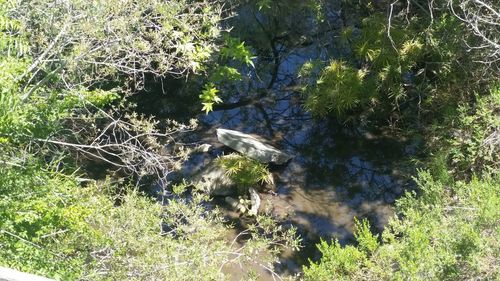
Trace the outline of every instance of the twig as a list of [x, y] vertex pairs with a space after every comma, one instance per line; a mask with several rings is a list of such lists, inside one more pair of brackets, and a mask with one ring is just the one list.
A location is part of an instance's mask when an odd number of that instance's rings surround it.
[[397, 0], [392, 3], [391, 2], [389, 15], [388, 17], [388, 21], [387, 34], [393, 48], [397, 53], [398, 51], [396, 47], [393, 39], [391, 35], [391, 29], [392, 17], [394, 5], [398, 2], [400, 1], [398, 0]]

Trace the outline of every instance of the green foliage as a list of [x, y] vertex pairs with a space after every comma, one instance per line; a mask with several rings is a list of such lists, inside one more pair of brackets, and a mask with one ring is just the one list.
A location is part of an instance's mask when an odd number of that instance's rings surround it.
[[243, 42], [238, 38], [227, 36], [225, 39], [225, 44], [220, 50], [220, 56], [223, 58], [230, 58], [237, 61], [244, 63], [247, 65], [254, 67], [252, 59], [256, 58], [252, 56], [252, 52], [246, 47], [244, 42]]
[[330, 245], [323, 240], [321, 243], [317, 245], [323, 256], [321, 262], [322, 263], [312, 263], [310, 267], [304, 268], [305, 280], [344, 280], [346, 276], [352, 274], [363, 264], [366, 259], [366, 254], [353, 246], [342, 247], [336, 240]]
[[78, 94], [83, 100], [84, 101], [88, 102], [98, 107], [102, 108], [109, 105], [114, 101], [118, 99], [119, 99], [119, 95], [115, 92], [117, 91], [111, 90], [105, 91], [101, 89], [96, 89], [94, 90], [82, 90], [78, 92]]
[[458, 116], [449, 121], [454, 123], [455, 127], [452, 131], [453, 137], [447, 142], [448, 146], [445, 149], [449, 155], [454, 174], [458, 176], [465, 176], [473, 173], [476, 174], [491, 173], [500, 169], [500, 158], [499, 143], [498, 139], [500, 134], [500, 118], [499, 114], [500, 110], [500, 87], [498, 83], [493, 85], [489, 95], [481, 96], [477, 95], [474, 106], [464, 105], [460, 106], [458, 110]]
[[[217, 209], [206, 209], [207, 195], [197, 194], [184, 199], [187, 183], [173, 186], [175, 196], [160, 203], [132, 188], [118, 188], [112, 181], [79, 183], [86, 174], [73, 172], [73, 157], [43, 143], [43, 139], [69, 135], [85, 143], [95, 136], [74, 136], [70, 129], [85, 124], [77, 131], [96, 133], [102, 122], [94, 111], [111, 106], [130, 90], [139, 88], [151, 77], [184, 76], [190, 73], [210, 73], [200, 96], [204, 112], [212, 112], [214, 104], [222, 102], [221, 94], [244, 79], [242, 70], [254, 68], [252, 50], [239, 38], [227, 36], [220, 38], [221, 7], [217, 1], [115, 1], [68, 0], [57, 4], [47, 0], [20, 1], [0, 0], [0, 180], [0, 265], [63, 280], [220, 280], [227, 277], [221, 269], [228, 263], [274, 263], [282, 245], [298, 249], [294, 228], [286, 229], [269, 216], [257, 216], [245, 232], [248, 239], [243, 246], [225, 241], [232, 231]], [[445, 1], [435, 1], [431, 19], [428, 9], [419, 6], [407, 15], [397, 4], [388, 27], [386, 8], [376, 1], [350, 2], [365, 7], [358, 12], [364, 17], [355, 24], [346, 26], [340, 33], [343, 47], [349, 51], [341, 58], [307, 62], [299, 73], [307, 99], [305, 105], [314, 115], [325, 116], [331, 113], [343, 118], [351, 113], [408, 116], [422, 121], [445, 122], [434, 127], [438, 139], [436, 152], [428, 167], [433, 172], [420, 172], [417, 181], [419, 188], [396, 202], [397, 213], [380, 237], [373, 234], [367, 220], [355, 222], [356, 245], [341, 246], [338, 241], [317, 245], [324, 257], [304, 269], [306, 280], [419, 280], [498, 279], [500, 180], [498, 176], [500, 87], [494, 73], [471, 62], [481, 56], [481, 49], [466, 50], [463, 43], [475, 43], [471, 32], [445, 8]], [[280, 41], [304, 42], [289, 28], [295, 25], [279, 19], [305, 12], [319, 23], [327, 21], [324, 1], [278, 1], [256, 0], [261, 25], [253, 36], [265, 38], [267, 44], [254, 44], [254, 48], [268, 48], [271, 30]], [[219, 159], [218, 163], [240, 187], [273, 182], [267, 166], [243, 156], [233, 154]], [[124, 116], [129, 121], [120, 132], [130, 132], [140, 127], [154, 131], [155, 122], [127, 112]], [[156, 139], [145, 142], [148, 152], [161, 146]], [[483, 89], [496, 82], [488, 95]], [[186, 156], [180, 152], [171, 158], [181, 159]], [[401, 113], [403, 104], [410, 110]]]
[[4, 27], [0, 31], [1, 35], [0, 40], [0, 67], [2, 71], [0, 75], [0, 142], [7, 143], [26, 144], [37, 138], [44, 138], [60, 129], [61, 120], [70, 115], [76, 107], [81, 107], [88, 100], [95, 102], [99, 107], [108, 103], [115, 98], [101, 90], [88, 91], [82, 90], [80, 94], [84, 98], [74, 99], [77, 94], [73, 93], [63, 95], [64, 91], [57, 90], [41, 87], [33, 93], [31, 103], [26, 103], [23, 99], [21, 89], [26, 85], [24, 79], [32, 60], [24, 51], [27, 41], [26, 34], [22, 32], [21, 24], [8, 16], [8, 12], [16, 8], [15, 2], [8, 1], [0, 3], [1, 22]]
[[[396, 106], [407, 96], [404, 87], [404, 76], [409, 75], [422, 57], [423, 45], [419, 39], [412, 38], [403, 27], [393, 26], [390, 33], [391, 37], [387, 36], [386, 17], [375, 15], [362, 19], [361, 35], [354, 37], [352, 27], [347, 27], [342, 32], [345, 43], [352, 48], [354, 63], [334, 61], [324, 67], [317, 79], [317, 83], [305, 91], [308, 96], [306, 108], [316, 115], [324, 116], [331, 112], [340, 117], [350, 110], [368, 105], [371, 106], [389, 98], [392, 106]], [[362, 65], [357, 68], [353, 65]]]
[[[261, 14], [261, 15], [265, 17], [280, 19], [283, 22], [275, 22], [270, 24], [277, 25], [282, 25], [285, 20], [290, 18], [303, 16], [304, 14], [312, 16], [319, 22], [324, 20], [324, 9], [326, 2], [322, 0], [257, 0], [247, 1], [253, 4]], [[270, 29], [278, 27], [281, 30], [284, 26], [274, 26]]]
[[229, 176], [240, 186], [247, 187], [251, 187], [259, 183], [272, 183], [272, 176], [267, 167], [268, 166], [260, 163], [260, 162], [238, 154], [231, 154], [217, 159], [219, 165], [221, 165], [226, 171]]
[[[201, 205], [203, 198], [195, 197], [193, 202], [170, 200], [164, 209], [160, 204], [137, 193], [132, 192], [119, 199], [121, 203], [119, 207], [108, 205], [97, 210], [89, 220], [89, 224], [97, 226], [99, 232], [107, 241], [100, 250], [100, 255], [86, 273], [86, 279], [121, 280], [125, 279], [142, 280], [190, 280], [198, 278], [205, 280], [221, 279], [224, 275], [218, 270], [224, 261], [219, 251], [229, 250], [227, 244], [220, 238], [227, 234], [225, 229], [216, 213], [207, 212]], [[162, 224], [172, 230], [167, 233], [161, 231]], [[108, 272], [103, 276], [101, 272]]]
[[[205, 209], [207, 196], [196, 194], [188, 200], [183, 198], [171, 199], [164, 205], [130, 188], [120, 188], [109, 181], [97, 183], [86, 179], [86, 187], [80, 186], [80, 177], [85, 177], [84, 173], [67, 174], [73, 169], [74, 159], [60, 150], [36, 145], [50, 136], [67, 135], [72, 126], [80, 126], [77, 131], [96, 132], [100, 121], [95, 113], [99, 107], [108, 107], [119, 98], [118, 90], [103, 90], [99, 87], [104, 80], [121, 90], [118, 72], [126, 72], [132, 67], [145, 67], [136, 71], [180, 72], [200, 70], [212, 51], [214, 38], [218, 36], [217, 11], [200, 2], [139, 3], [93, 2], [71, 1], [71, 5], [53, 5], [45, 1], [37, 1], [25, 6], [8, 5], [10, 10], [25, 12], [19, 22], [6, 23], [9, 19], [2, 0], [0, 4], [1, 41], [0, 48], [0, 147], [0, 265], [63, 280], [221, 280], [227, 278], [221, 270], [227, 263], [253, 263], [256, 254], [269, 253], [262, 262], [273, 263], [281, 245], [289, 245], [294, 234], [292, 229], [283, 230], [271, 220], [263, 220], [247, 231], [252, 237], [244, 247], [227, 243], [226, 239], [231, 231], [218, 211]], [[39, 62], [32, 60], [22, 49], [16, 51], [14, 26], [21, 35], [29, 37], [30, 48], [30, 54], [46, 56]], [[125, 114], [128, 133], [134, 128], [151, 129], [155, 122], [138, 118], [136, 113]], [[203, 93], [204, 97], [218, 102], [216, 86], [209, 86]], [[134, 51], [134, 64], [128, 64], [126, 51]], [[236, 79], [237, 71], [227, 68], [222, 70]], [[246, 54], [234, 53], [232, 57], [247, 59]], [[71, 133], [69, 138], [93, 138], [94, 136], [76, 136]], [[185, 186], [179, 186], [174, 190], [180, 194], [185, 190]], [[162, 26], [161, 30], [147, 29], [158, 24]], [[110, 40], [110, 32], [121, 40]], [[149, 141], [148, 154], [153, 148], [153, 141]], [[32, 66], [36, 76], [26, 70]], [[175, 41], [175, 46], [167, 45]]]
[[16, 132], [19, 132], [28, 122], [26, 114], [26, 108], [22, 107], [18, 95], [18, 91], [20, 84], [18, 80], [23, 74], [30, 63], [28, 59], [20, 57], [22, 55], [25, 41], [18, 33], [20, 28], [19, 22], [14, 20], [9, 17], [8, 13], [12, 7], [12, 1], [0, 1], [0, 69], [3, 69], [0, 73], [0, 143], [9, 141]]
[[239, 81], [243, 78], [241, 74], [236, 68], [223, 65], [224, 66], [219, 66], [215, 68], [214, 72], [210, 78], [210, 81], [212, 81], [215, 83], [220, 83], [226, 81], [224, 80], [231, 81]]
[[26, 143], [35, 138], [43, 138], [59, 129], [59, 120], [70, 113], [67, 102], [67, 100], [58, 98], [58, 94], [55, 92], [47, 91], [46, 96], [37, 96], [33, 97], [33, 102], [28, 104], [23, 103], [18, 90], [20, 86], [16, 79], [25, 71], [27, 64], [25, 60], [9, 57], [0, 57], [0, 66], [4, 70], [0, 75], [0, 138], [16, 143]]
[[355, 229], [354, 234], [356, 239], [358, 243], [358, 249], [368, 254], [372, 254], [379, 246], [378, 237], [371, 232], [368, 220], [364, 219], [360, 222], [359, 220], [355, 219]]
[[91, 91], [82, 89], [78, 91], [59, 91], [46, 88], [42, 88], [33, 95], [29, 104], [23, 101], [19, 91], [21, 84], [18, 79], [26, 70], [28, 66], [28, 60], [12, 57], [4, 57], [0, 56], [0, 66], [3, 70], [0, 74], [0, 138], [6, 141], [19, 144], [23, 143], [25, 144], [37, 138], [42, 139], [60, 130], [64, 119], [68, 117], [78, 108], [82, 107], [89, 102], [98, 107], [103, 107], [110, 104], [119, 97], [114, 91], [105, 91], [97, 89]]
[[201, 109], [207, 113], [207, 114], [213, 110], [213, 105], [217, 103], [221, 103], [222, 101], [218, 95], [216, 94], [220, 91], [216, 89], [214, 83], [210, 83], [206, 85], [199, 97], [202, 101], [203, 109]]
[[18, 59], [7, 57], [0, 57], [0, 66], [3, 70], [0, 74], [0, 137], [4, 138], [9, 138], [9, 136], [19, 130], [22, 125], [27, 123], [24, 114], [20, 113], [25, 110], [20, 107], [18, 97], [16, 96], [18, 84], [15, 81], [17, 76], [22, 74], [25, 68], [26, 64]]
[[[498, 279], [500, 271], [496, 262], [500, 248], [497, 242], [499, 238], [496, 223], [500, 218], [500, 180], [498, 176], [498, 152], [497, 133], [499, 125], [498, 112], [498, 88], [495, 83], [489, 94], [475, 95], [472, 102], [464, 103], [455, 111], [445, 112], [446, 120], [434, 128], [438, 141], [430, 145], [437, 151], [428, 163], [429, 172], [420, 172], [417, 181], [419, 188], [417, 192], [408, 193], [396, 203], [397, 217], [393, 218], [382, 234], [382, 244], [370, 233], [368, 224], [356, 222], [358, 245], [342, 247], [335, 243], [329, 246], [324, 242], [318, 246], [323, 254], [322, 260], [304, 269], [306, 279], [316, 280], [417, 280]], [[450, 64], [445, 63], [439, 68], [433, 68], [447, 80], [455, 76], [454, 70], [445, 71]], [[380, 54], [376, 52], [368, 58], [375, 61], [380, 58]], [[456, 54], [446, 53], [440, 57], [449, 59]], [[448, 20], [444, 18], [436, 25], [449, 24]], [[442, 82], [443, 89], [451, 90], [446, 86], [450, 81]], [[484, 176], [480, 180], [474, 174]], [[461, 183], [460, 179], [471, 180]]]
[[426, 165], [431, 172], [432, 176], [437, 180], [443, 184], [452, 183], [454, 179], [451, 174], [448, 164], [448, 154], [445, 152], [439, 152], [434, 154], [431, 158], [426, 164]]
[[258, 0], [256, 3], [257, 6], [259, 10], [266, 10], [271, 9], [271, 7], [272, 1], [270, 0]]
[[323, 1], [305, 1], [307, 4], [307, 6], [314, 15], [316, 20], [317, 21], [321, 23], [322, 23], [326, 21], [326, 15], [325, 2]]
[[367, 258], [376, 251], [379, 246], [378, 237], [372, 234], [368, 221], [364, 219], [361, 222], [355, 219], [355, 229], [354, 234], [358, 243], [357, 247], [350, 245], [342, 247], [337, 240], [330, 245], [324, 241], [321, 241], [317, 246], [323, 256], [320, 263], [311, 262], [309, 267], [304, 268], [304, 273], [307, 281], [308, 280], [339, 280], [347, 279], [345, 277], [356, 273], [360, 266], [368, 262]]
[[323, 254], [322, 261], [305, 269], [305, 275], [307, 280], [331, 280], [332, 276], [337, 276], [333, 279], [356, 280], [450, 280], [476, 278], [488, 280], [498, 279], [499, 270], [496, 262], [500, 248], [497, 242], [499, 238], [496, 223], [500, 218], [500, 181], [499, 177], [480, 180], [475, 178], [469, 183], [460, 182], [450, 185], [446, 185], [434, 180], [428, 172], [420, 172], [418, 179], [421, 195], [409, 193], [397, 202], [397, 212], [402, 218], [393, 218], [382, 235], [383, 243], [378, 246], [375, 238], [369, 234], [368, 225], [357, 223], [358, 233], [356, 237], [359, 243], [357, 247], [350, 246], [342, 247], [335, 243], [329, 246], [324, 242], [318, 246]]
[[[324, 63], [322, 72], [311, 72], [312, 77], [301, 77], [305, 86], [303, 90], [307, 97], [306, 108], [316, 115], [324, 116], [330, 113], [343, 119], [354, 116], [359, 118], [374, 117], [386, 118], [390, 115], [394, 118], [412, 120], [424, 113], [429, 114], [429, 118], [435, 118], [442, 108], [446, 106], [455, 107], [478, 87], [478, 81], [486, 81], [494, 75], [485, 75], [485, 67], [473, 62], [476, 53], [467, 51], [463, 44], [464, 40], [468, 42], [474, 40], [474, 35], [470, 32], [465, 32], [462, 24], [440, 3], [433, 11], [435, 17], [431, 21], [426, 13], [419, 10], [413, 14], [406, 14], [405, 10], [395, 10], [389, 27], [385, 8], [381, 10], [374, 6], [364, 8], [368, 16], [359, 19], [359, 30], [348, 24], [341, 32], [341, 46], [349, 50], [342, 56], [344, 76], [331, 71], [331, 62]], [[353, 80], [356, 71], [361, 71], [365, 74]], [[331, 77], [333, 84], [323, 84], [327, 77]]]
[[78, 191], [76, 183], [73, 179], [64, 176], [44, 169], [36, 163], [25, 163], [22, 168], [10, 163], [0, 168], [0, 264], [22, 270], [47, 276], [51, 276], [66, 280], [71, 279], [76, 279], [82, 271], [85, 262], [89, 254], [89, 239], [93, 239], [93, 233], [85, 221], [86, 217], [91, 213], [91, 201], [83, 202], [85, 190]]
[[0, 3], [0, 54], [5, 55], [8, 57], [12, 56], [19, 57], [23, 56], [27, 52], [29, 48], [27, 42], [24, 37], [20, 32], [22, 28], [21, 22], [14, 19], [10, 17], [10, 13], [15, 6], [16, 1], [8, 0], [1, 0]]
[[[344, 62], [335, 60], [322, 70], [316, 83], [312, 88], [305, 104], [305, 107], [316, 115], [324, 116], [333, 111], [340, 117], [348, 110], [353, 108], [370, 97], [370, 86], [364, 79], [368, 72], [363, 69], [356, 69], [348, 65]], [[307, 65], [303, 68], [303, 72], [307, 72], [310, 66]]]
[[231, 262], [247, 264], [254, 262], [254, 257], [259, 253], [267, 252], [266, 261], [272, 262], [281, 248], [274, 245], [297, 246], [294, 229], [284, 229], [268, 217], [262, 217], [245, 232], [253, 237], [242, 247], [228, 243], [225, 239], [232, 231], [225, 223], [217, 209], [209, 211], [204, 206], [208, 196], [196, 194], [189, 201], [181, 198], [167, 200], [164, 205], [132, 189], [125, 189], [121, 195], [113, 195], [116, 188], [111, 182], [91, 183], [84, 187], [79, 186], [75, 175], [65, 175], [47, 168], [37, 161], [24, 162], [22, 167], [4, 156], [0, 170], [0, 265], [63, 280], [223, 280], [227, 277], [221, 270], [222, 266]]
[[30, 36], [30, 51], [33, 57], [52, 58], [41, 62], [35, 68], [48, 72], [55, 71], [64, 81], [59, 80], [63, 86], [87, 86], [99, 83], [115, 83], [124, 76], [137, 83], [134, 87], [141, 87], [142, 75], [151, 74], [157, 76], [175, 75], [182, 76], [203, 71], [212, 54], [217, 48], [216, 42], [220, 35], [220, 12], [218, 4], [205, 1], [118, 1], [95, 1], [69, 0], [63, 5], [54, 5], [51, 1], [37, 0], [29, 3], [19, 2], [15, 9], [16, 14], [24, 15], [18, 19], [23, 23], [23, 31]]
[[206, 112], [207, 114], [213, 110], [213, 105], [217, 103], [221, 103], [222, 99], [216, 94], [220, 91], [218, 90], [234, 83], [240, 82], [243, 78], [237, 67], [254, 67], [253, 61], [254, 57], [250, 49], [240, 39], [227, 35], [223, 37], [224, 39], [223, 44], [219, 51], [217, 60], [213, 63], [212, 68], [209, 72], [211, 73], [208, 78], [208, 82], [205, 87], [200, 96], [203, 106], [202, 110]]
[[172, 192], [177, 195], [180, 195], [185, 192], [188, 188], [190, 184], [184, 179], [183, 180], [183, 181], [179, 183], [175, 184], [172, 185]]

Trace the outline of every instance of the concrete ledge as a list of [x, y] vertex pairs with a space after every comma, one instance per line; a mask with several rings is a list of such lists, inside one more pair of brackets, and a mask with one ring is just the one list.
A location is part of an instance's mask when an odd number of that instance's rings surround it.
[[55, 281], [54, 279], [50, 279], [43, 277], [31, 274], [25, 273], [15, 270], [3, 267], [0, 267], [0, 281]]

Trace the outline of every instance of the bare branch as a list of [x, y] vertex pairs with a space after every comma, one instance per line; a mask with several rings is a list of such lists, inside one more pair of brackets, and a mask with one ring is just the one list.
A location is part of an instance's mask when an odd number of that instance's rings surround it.
[[[54, 149], [66, 151], [79, 155], [104, 162], [123, 172], [141, 177], [147, 175], [154, 175], [161, 183], [166, 184], [168, 174], [180, 167], [181, 163], [187, 158], [190, 150], [186, 146], [175, 141], [176, 136], [191, 130], [195, 128], [196, 124], [185, 125], [170, 121], [167, 129], [163, 132], [158, 131], [154, 122], [148, 119], [133, 115], [122, 118], [115, 118], [110, 114], [97, 108], [92, 108], [98, 112], [88, 120], [97, 120], [105, 125], [100, 129], [85, 126], [86, 130], [82, 131], [82, 124], [76, 119], [68, 120], [68, 124], [70, 133], [60, 134], [47, 139], [34, 139], [43, 145], [51, 145]], [[89, 108], [87, 114], [92, 114]]]
[[495, 1], [491, 0], [484, 1], [478, 0], [469, 0], [461, 1], [457, 4], [455, 4], [454, 0], [449, 0], [448, 3], [453, 14], [467, 25], [475, 36], [477, 36], [482, 42], [476, 46], [469, 46], [470, 49], [482, 49], [484, 56], [485, 57], [480, 61], [487, 64], [494, 64], [500, 60], [500, 7], [494, 4]]

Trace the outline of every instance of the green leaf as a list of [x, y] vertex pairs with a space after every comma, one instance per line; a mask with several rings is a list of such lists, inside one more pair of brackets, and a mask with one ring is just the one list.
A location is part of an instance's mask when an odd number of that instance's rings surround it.
[[215, 103], [210, 102], [201, 103], [203, 104], [202, 112], [203, 111], [205, 111], [206, 114], [210, 113], [209, 112], [213, 111], [213, 104]]

